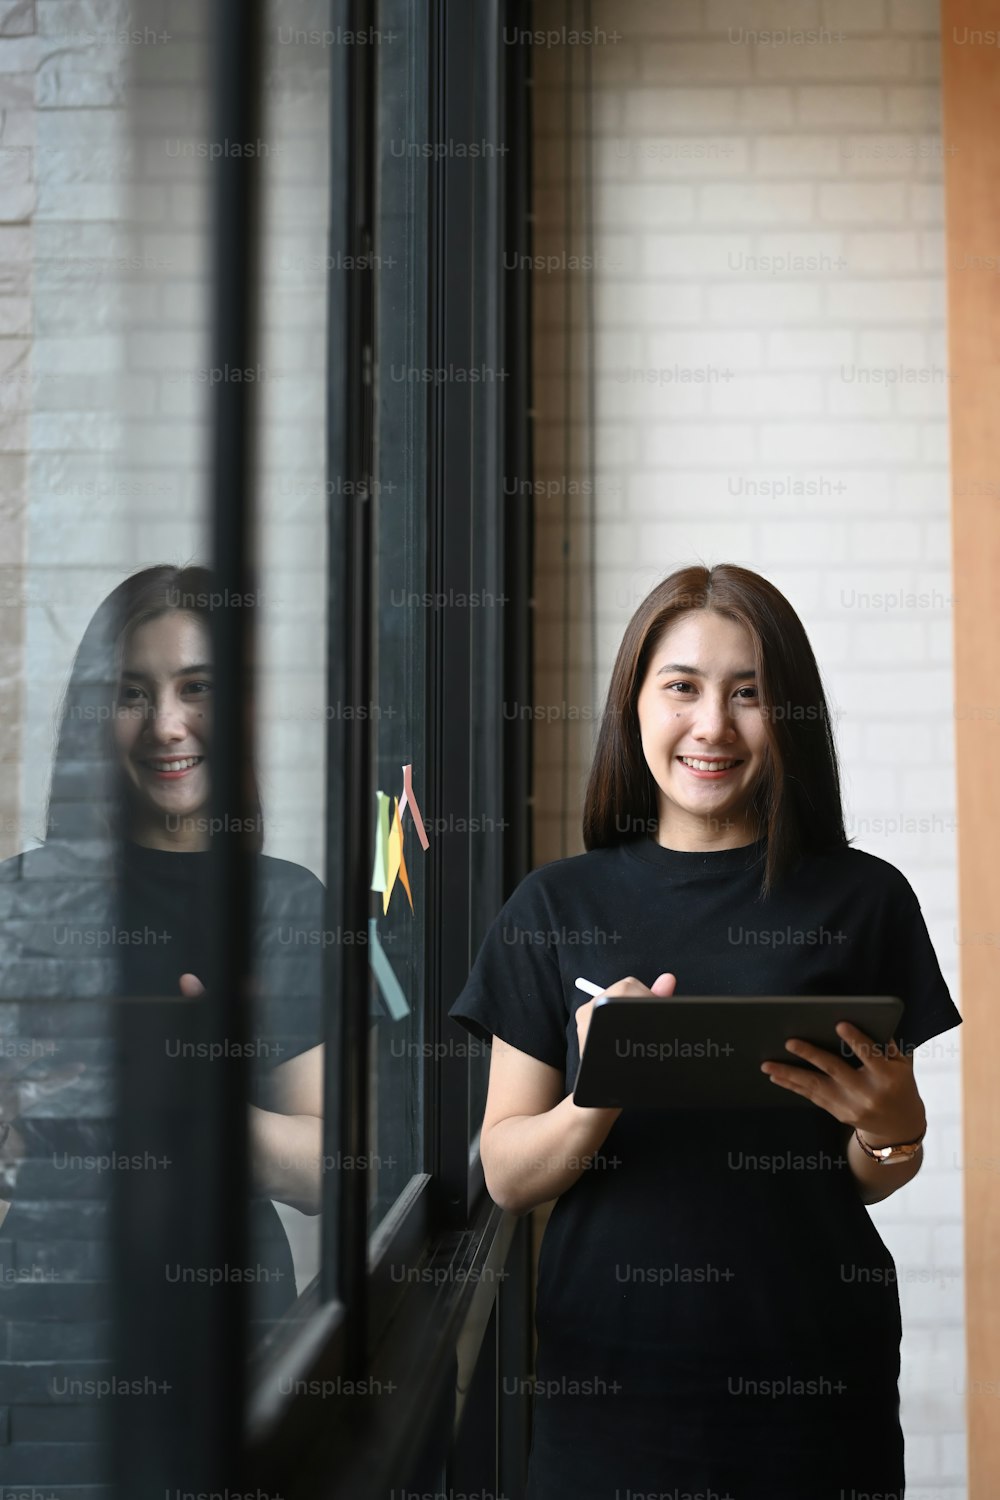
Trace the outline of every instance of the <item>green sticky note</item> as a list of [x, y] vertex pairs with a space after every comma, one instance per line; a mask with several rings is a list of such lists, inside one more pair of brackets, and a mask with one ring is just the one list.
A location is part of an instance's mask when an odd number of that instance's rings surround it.
[[388, 875], [389, 802], [389, 797], [381, 791], [377, 791], [378, 807], [376, 822], [376, 842], [370, 890], [381, 892], [385, 892]]

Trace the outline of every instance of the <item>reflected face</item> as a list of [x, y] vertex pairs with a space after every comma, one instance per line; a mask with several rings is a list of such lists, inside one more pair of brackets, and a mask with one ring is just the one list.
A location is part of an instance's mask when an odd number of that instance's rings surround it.
[[[643, 753], [658, 789], [659, 841], [669, 848], [740, 846], [759, 836], [748, 809], [754, 787], [766, 762], [768, 748], [754, 671], [752, 638], [742, 625], [711, 610], [695, 610], [675, 621], [656, 644], [636, 703]], [[698, 763], [719, 761], [713, 768]]]
[[207, 809], [210, 794], [208, 750], [212, 723], [212, 680], [209, 633], [201, 618], [188, 612], [172, 611], [136, 626], [126, 641], [113, 730], [132, 810], [131, 836], [140, 842], [167, 847], [206, 843], [194, 837], [181, 821]]

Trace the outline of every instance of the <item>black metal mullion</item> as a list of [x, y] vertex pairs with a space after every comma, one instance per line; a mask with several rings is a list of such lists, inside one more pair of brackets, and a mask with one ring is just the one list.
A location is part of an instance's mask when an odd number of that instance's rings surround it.
[[[249, 1152], [246, 1111], [248, 1068], [241, 1043], [249, 1031], [252, 994], [254, 871], [250, 841], [241, 830], [253, 826], [249, 777], [256, 726], [254, 707], [254, 610], [228, 603], [254, 597], [256, 383], [222, 378], [215, 387], [213, 466], [212, 564], [225, 605], [212, 616], [215, 689], [212, 754], [214, 829], [211, 846], [214, 953], [207, 981], [211, 1040], [234, 1043], [211, 1082], [210, 1099], [213, 1115], [209, 1216], [221, 1266], [248, 1264]], [[256, 363], [259, 232], [259, 163], [257, 155], [223, 152], [216, 174], [213, 223], [214, 364], [219, 370], [252, 368]], [[201, 1330], [200, 1357], [211, 1394], [206, 1474], [229, 1479], [242, 1473], [246, 1364], [248, 1295], [239, 1278], [222, 1283], [211, 1300], [211, 1326]], [[213, 65], [216, 141], [253, 142], [259, 138], [263, 12], [262, 0], [218, 0], [213, 9]]]
[[[345, 703], [362, 704], [371, 697], [373, 660], [372, 578], [373, 568], [372, 429], [373, 284], [372, 279], [374, 157], [374, 62], [370, 46], [350, 46], [347, 161], [348, 265], [369, 268], [338, 273], [346, 280], [345, 435], [348, 498], [334, 501], [345, 505], [342, 566], [344, 635], [330, 647], [346, 655]], [[329, 1072], [329, 1080], [338, 1090], [341, 1150], [356, 1160], [366, 1159], [369, 1145], [369, 956], [366, 944], [338, 944], [341, 1029], [339, 1065]], [[357, 714], [343, 725], [342, 739], [332, 735], [330, 749], [343, 752], [343, 930], [367, 931], [370, 905], [371, 854], [374, 829], [372, 771], [373, 737], [369, 716]], [[339, 1171], [338, 1270], [339, 1295], [346, 1308], [345, 1370], [351, 1376], [364, 1369], [367, 1335], [368, 1174], [361, 1170]], [[373, 0], [350, 0], [348, 26], [358, 34], [374, 26]]]
[[[329, 705], [348, 701], [346, 642], [351, 628], [348, 576], [347, 510], [341, 493], [350, 472], [348, 399], [352, 330], [349, 324], [352, 277], [343, 270], [331, 270], [327, 283], [326, 419], [327, 533], [326, 701]], [[328, 717], [325, 750], [326, 803], [324, 839], [325, 929], [348, 930], [350, 890], [346, 862], [347, 828], [343, 816], [349, 802], [346, 773], [346, 720], [331, 713]], [[330, 48], [329, 135], [330, 140], [328, 254], [331, 267], [339, 266], [338, 256], [347, 251], [354, 175], [350, 131], [352, 102], [350, 72], [351, 48]], [[324, 948], [323, 974], [325, 1063], [323, 1157], [335, 1161], [342, 1147], [340, 1110], [331, 1104], [341, 1096], [343, 1014], [333, 998], [346, 995], [343, 944]], [[341, 1175], [332, 1171], [324, 1173], [322, 1193], [320, 1296], [325, 1303], [340, 1297], [339, 1243]], [[348, 24], [349, 0], [333, 0], [331, 25]]]
[[[522, 482], [533, 476], [532, 417], [531, 271], [529, 258], [532, 251], [531, 218], [531, 49], [526, 45], [508, 47], [504, 93], [504, 138], [510, 150], [505, 160], [504, 244], [515, 265], [504, 273], [504, 363], [509, 372], [505, 399], [504, 474], [519, 481], [515, 497], [503, 499], [503, 590], [509, 601], [505, 614], [503, 699], [515, 703], [532, 702], [533, 548], [534, 504], [531, 492], [521, 493]], [[517, 716], [504, 721], [504, 816], [509, 825], [504, 842], [504, 891], [512, 891], [532, 866], [532, 723]], [[508, 0], [504, 17], [504, 28], [528, 29], [531, 15], [529, 0]]]
[[[446, 379], [432, 388], [430, 403], [429, 587], [434, 593], [469, 588], [472, 485], [475, 471], [472, 438], [472, 385]], [[431, 365], [445, 370], [471, 367], [473, 357], [470, 254], [474, 252], [474, 162], [447, 154], [435, 161], [431, 179]], [[435, 805], [444, 818], [467, 819], [471, 794], [469, 756], [471, 635], [468, 609], [434, 610], [430, 624], [430, 702]], [[459, 993], [467, 976], [467, 942], [455, 942], [455, 934], [467, 934], [470, 920], [470, 834], [450, 830], [439, 837], [433, 896], [429, 904], [428, 1035], [434, 1042], [440, 1037], [442, 1000]], [[468, 1216], [468, 1059], [447, 1052], [429, 1079], [428, 1148], [433, 1154], [437, 1212], [441, 1228], [464, 1226]], [[475, 8], [449, 0], [437, 0], [435, 29], [436, 59], [432, 139], [442, 142], [471, 140], [473, 76], [468, 61], [477, 46]]]

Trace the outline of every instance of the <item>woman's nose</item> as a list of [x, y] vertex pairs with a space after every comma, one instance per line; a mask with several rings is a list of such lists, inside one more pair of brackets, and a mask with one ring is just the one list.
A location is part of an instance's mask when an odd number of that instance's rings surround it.
[[181, 740], [187, 737], [188, 728], [182, 712], [177, 706], [169, 704], [153, 704], [147, 711], [147, 721], [143, 732], [150, 738], [165, 743]]
[[703, 701], [699, 714], [697, 727], [706, 738], [731, 738], [733, 730], [732, 720], [727, 703], [721, 700], [713, 700], [706, 697]]

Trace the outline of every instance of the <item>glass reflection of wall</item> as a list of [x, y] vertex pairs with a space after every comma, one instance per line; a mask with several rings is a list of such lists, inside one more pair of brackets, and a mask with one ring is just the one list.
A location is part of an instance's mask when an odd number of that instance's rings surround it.
[[[256, 400], [256, 550], [259, 590], [254, 600], [256, 670], [253, 687], [260, 791], [266, 808], [266, 851], [324, 876], [327, 796], [326, 740], [328, 728], [325, 650], [329, 569], [327, 530], [328, 509], [344, 503], [327, 474], [327, 411], [341, 380], [339, 370], [328, 371], [327, 298], [332, 264], [341, 246], [339, 225], [330, 223], [330, 47], [323, 44], [309, 0], [266, 0], [260, 132], [264, 147], [257, 161], [260, 189], [258, 332]], [[319, 1273], [321, 1220], [279, 1202], [277, 1208], [290, 1242], [300, 1292]], [[191, 171], [191, 160], [169, 165]], [[198, 126], [186, 133], [197, 143]]]
[[[158, 0], [135, 46], [116, 24], [108, 0], [96, 0], [93, 29], [66, 36], [67, 15], [22, 9], [0, 39], [7, 74], [25, 73], [8, 102], [7, 131], [27, 165], [6, 257], [18, 297], [17, 335], [28, 343], [15, 386], [18, 431], [5, 473], [12, 510], [0, 638], [8, 668], [0, 687], [9, 761], [17, 764], [0, 789], [2, 854], [33, 853], [0, 869], [0, 1263], [46, 1284], [0, 1283], [19, 1333], [3, 1372], [8, 1388], [30, 1351], [60, 1375], [73, 1346], [109, 1355], [110, 1305], [99, 1288], [107, 1273], [106, 1173], [82, 1181], [39, 1161], [31, 1130], [71, 1154], [92, 1153], [110, 1124], [112, 1011], [98, 997], [119, 993], [122, 952], [69, 941], [67, 913], [85, 913], [91, 936], [121, 926], [93, 840], [49, 823], [48, 794], [59, 708], [75, 650], [99, 601], [125, 577], [161, 556], [177, 560], [204, 555], [208, 547], [212, 297], [210, 8]], [[256, 738], [267, 850], [319, 874], [323, 867], [324, 741], [322, 641], [325, 627], [325, 339], [329, 49], [315, 43], [308, 0], [268, 0], [260, 169], [262, 196], [258, 497], [261, 598], [257, 602]], [[103, 1483], [100, 1411], [55, 1411], [59, 1397], [36, 1382], [34, 1438], [15, 1419], [0, 1452], [0, 1483], [33, 1479], [20, 1445], [51, 1475], [61, 1442], [95, 1444], [92, 1472], [74, 1472], [74, 1484]], [[274, 1199], [291, 1247], [300, 1292], [318, 1267], [319, 1218]], [[105, 796], [92, 763], [61, 814], [66, 818]], [[322, 946], [286, 943], [285, 972], [312, 970]], [[275, 1034], [265, 1000], [250, 1020], [251, 1035]], [[38, 38], [37, 68], [23, 66]]]

